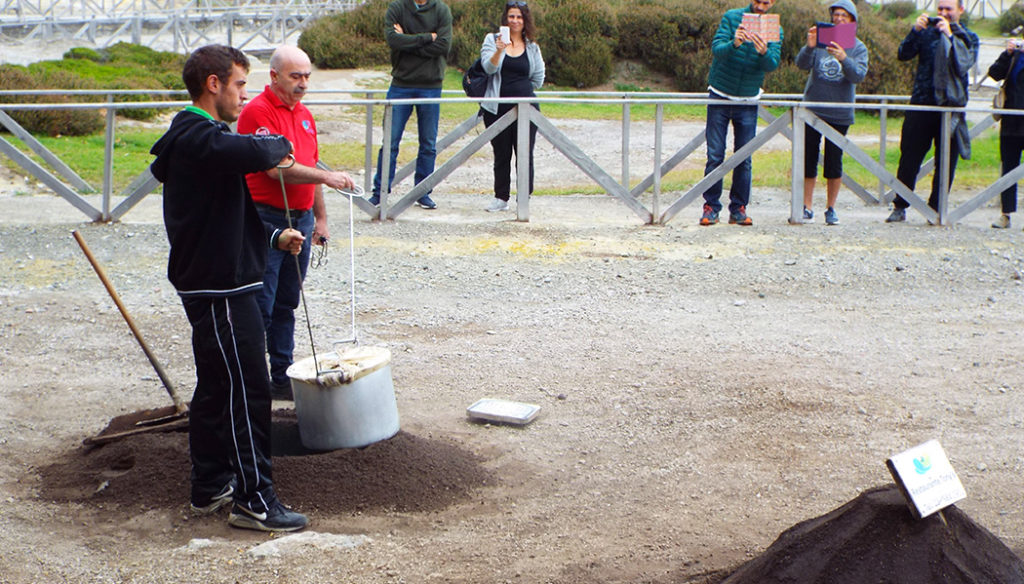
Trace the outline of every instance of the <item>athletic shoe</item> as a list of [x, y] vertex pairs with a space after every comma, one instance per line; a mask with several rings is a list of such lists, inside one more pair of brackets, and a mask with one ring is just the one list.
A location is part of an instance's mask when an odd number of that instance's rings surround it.
[[379, 206], [380, 202], [380, 196], [376, 194], [373, 194], [368, 200], [369, 203], [374, 206]]
[[277, 400], [294, 401], [292, 385], [290, 381], [282, 383], [271, 381], [270, 393], [273, 400]]
[[423, 209], [432, 210], [437, 208], [436, 203], [427, 195], [425, 195], [419, 199], [416, 204]]
[[228, 521], [229, 525], [238, 528], [272, 532], [298, 531], [308, 526], [308, 520], [306, 516], [288, 509], [279, 501], [275, 499], [269, 510], [262, 513], [257, 513], [236, 502], [233, 506]]
[[719, 212], [714, 210], [709, 204], [705, 204], [703, 208], [703, 214], [700, 220], [700, 225], [707, 226], [715, 224], [719, 222]]
[[891, 213], [885, 220], [886, 223], [903, 222], [906, 220], [906, 209], [895, 208]]
[[745, 206], [741, 206], [737, 211], [730, 213], [729, 224], [737, 224], [743, 226], [748, 226], [752, 225], [752, 220], [745, 212]]
[[1005, 214], [1001, 214], [999, 218], [994, 222], [991, 225], [992, 228], [1001, 229], [1006, 229], [1011, 227], [1011, 220], [1009, 215]]
[[509, 210], [509, 206], [508, 201], [496, 198], [485, 208], [489, 212], [500, 212]]
[[191, 508], [193, 514], [201, 516], [209, 515], [217, 511], [232, 502], [232, 496], [234, 492], [235, 479], [233, 477], [230, 482], [223, 487], [221, 491], [206, 501], [198, 502], [192, 501]]
[[826, 225], [835, 225], [839, 223], [837, 215], [833, 207], [827, 207], [825, 214], [825, 221]]
[[813, 211], [805, 206], [803, 209], [803, 218], [804, 222], [808, 222], [812, 221], [814, 216]]

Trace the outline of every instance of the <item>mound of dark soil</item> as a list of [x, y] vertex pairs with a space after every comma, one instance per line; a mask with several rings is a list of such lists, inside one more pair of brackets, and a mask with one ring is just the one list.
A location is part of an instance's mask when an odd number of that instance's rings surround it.
[[763, 554], [747, 563], [721, 584], [856, 584], [881, 583], [904, 584], [1024, 584], [1024, 562], [994, 535], [954, 506], [943, 510], [945, 521], [937, 514], [921, 520], [914, 519], [896, 485], [866, 491], [850, 502], [822, 516], [798, 524], [783, 533]]
[[[401, 432], [391, 438], [360, 449], [346, 449], [327, 452], [308, 451], [300, 445], [294, 411], [277, 410], [273, 417], [274, 482], [284, 501], [299, 510], [335, 514], [378, 509], [400, 511], [426, 511], [439, 510], [466, 499], [471, 490], [496, 482], [491, 473], [482, 466], [483, 459], [450, 440]], [[59, 502], [73, 502], [134, 512], [139, 509], [179, 509], [188, 504], [190, 467], [187, 434], [183, 432], [135, 435], [97, 448], [72, 450], [56, 462], [37, 469], [40, 480], [40, 497]]]

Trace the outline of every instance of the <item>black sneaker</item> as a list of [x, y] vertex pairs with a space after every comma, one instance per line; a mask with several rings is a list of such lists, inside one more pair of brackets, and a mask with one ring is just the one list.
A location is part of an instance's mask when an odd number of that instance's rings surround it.
[[301, 530], [309, 524], [306, 516], [289, 509], [276, 499], [267, 512], [257, 513], [236, 502], [233, 506], [228, 521], [229, 525], [238, 528], [272, 532], [285, 532]]
[[294, 401], [292, 385], [290, 381], [282, 383], [271, 381], [270, 393], [273, 400], [279, 400]]
[[191, 508], [193, 514], [201, 516], [209, 515], [217, 511], [232, 502], [232, 496], [235, 490], [235, 480], [233, 477], [230, 482], [222, 488], [222, 490], [208, 500], [204, 501], [192, 501]]

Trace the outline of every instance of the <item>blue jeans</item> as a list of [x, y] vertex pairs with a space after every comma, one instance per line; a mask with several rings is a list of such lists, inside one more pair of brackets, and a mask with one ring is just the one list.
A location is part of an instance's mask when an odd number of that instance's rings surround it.
[[[723, 101], [723, 105], [709, 104], [707, 108], [706, 123], [707, 161], [705, 171], [705, 175], [714, 171], [725, 159], [725, 145], [729, 122], [732, 121], [734, 136], [734, 152], [742, 147], [755, 136], [757, 127], [757, 105], [736, 105], [710, 91], [709, 98]], [[733, 169], [730, 197], [729, 211], [734, 212], [747, 205], [750, 197], [751, 177], [751, 160], [749, 157]], [[722, 181], [720, 180], [708, 188], [704, 194], [705, 201], [716, 213], [721, 210]]]
[[[265, 329], [267, 352], [269, 356], [271, 381], [278, 384], [290, 383], [286, 371], [293, 361], [295, 317], [293, 312], [299, 305], [301, 281], [291, 253], [277, 249], [270, 249], [264, 274], [262, 294], [257, 295]], [[292, 220], [293, 227], [301, 232], [306, 238], [298, 258], [302, 278], [305, 278], [310, 256], [310, 248], [315, 219], [312, 210]], [[288, 227], [287, 219], [283, 213], [259, 208], [259, 216], [266, 223], [282, 229]]]
[[[391, 192], [402, 134], [414, 108], [416, 109], [419, 148], [416, 161], [414, 180], [414, 184], [418, 184], [435, 170], [436, 146], [440, 108], [440, 103], [431, 104], [403, 105], [393, 106], [390, 138], [391, 152], [389, 179], [387, 192]], [[440, 98], [442, 89], [425, 89], [398, 87], [391, 85], [387, 93], [387, 99]], [[373, 182], [373, 196], [379, 196], [381, 189], [381, 163], [383, 148], [378, 153], [377, 167]]]

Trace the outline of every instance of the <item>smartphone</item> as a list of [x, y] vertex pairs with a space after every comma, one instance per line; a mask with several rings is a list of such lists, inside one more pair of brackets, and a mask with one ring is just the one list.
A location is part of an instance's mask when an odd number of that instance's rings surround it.
[[501, 26], [499, 29], [501, 38], [503, 43], [508, 44], [510, 43], [510, 30], [508, 26]]

